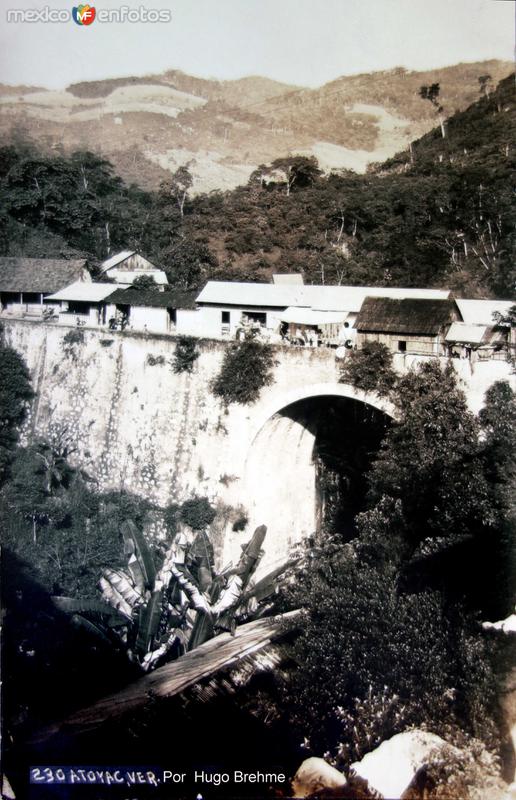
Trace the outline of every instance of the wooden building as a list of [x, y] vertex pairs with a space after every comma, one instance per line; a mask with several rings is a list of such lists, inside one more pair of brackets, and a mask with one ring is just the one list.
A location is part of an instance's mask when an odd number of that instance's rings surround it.
[[60, 303], [51, 301], [50, 296], [73, 282], [90, 283], [91, 279], [85, 259], [75, 259], [71, 260], [16, 257], [0, 257], [0, 294], [2, 315], [10, 315], [41, 318], [46, 308], [59, 307]]
[[363, 303], [355, 324], [357, 331], [357, 345], [359, 349], [369, 342], [379, 342], [384, 344], [393, 352], [434, 356], [447, 355], [447, 348], [445, 344], [445, 337], [452, 323], [461, 319], [454, 300], [416, 299], [410, 298], [398, 299], [383, 297], [367, 297]]
[[101, 264], [100, 271], [104, 279], [120, 284], [131, 285], [137, 277], [145, 276], [152, 277], [155, 283], [159, 286], [164, 286], [168, 284], [168, 280], [164, 271], [159, 269], [147, 259], [136, 252], [127, 250], [112, 256]]

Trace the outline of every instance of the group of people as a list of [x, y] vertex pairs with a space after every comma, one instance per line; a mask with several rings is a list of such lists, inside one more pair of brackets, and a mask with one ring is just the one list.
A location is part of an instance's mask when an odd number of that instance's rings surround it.
[[293, 333], [290, 330], [288, 323], [282, 321], [280, 328], [280, 334], [282, 342], [297, 346], [318, 347], [323, 343], [322, 335], [320, 329], [315, 327], [297, 327]]

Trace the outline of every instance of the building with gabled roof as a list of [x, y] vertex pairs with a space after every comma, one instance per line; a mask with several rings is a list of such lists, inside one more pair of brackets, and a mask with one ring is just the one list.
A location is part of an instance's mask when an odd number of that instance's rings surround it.
[[85, 283], [80, 281], [76, 281], [48, 297], [48, 301], [59, 304], [59, 323], [64, 324], [73, 324], [77, 322], [82, 324], [95, 326], [106, 324], [108, 299], [117, 291], [117, 286], [112, 283], [91, 282]]
[[125, 250], [117, 254], [112, 256], [104, 261], [100, 267], [100, 273], [106, 279], [120, 284], [131, 285], [137, 277], [146, 276], [152, 277], [158, 286], [164, 286], [168, 284], [168, 280], [164, 271], [158, 268], [147, 259], [139, 254], [135, 251]]
[[9, 257], [0, 257], [0, 286], [1, 312], [5, 315], [18, 315], [41, 316], [45, 308], [52, 305], [48, 297], [73, 282], [80, 282], [86, 284], [91, 282], [91, 276], [87, 268], [87, 259], [64, 259]]
[[379, 342], [386, 345], [391, 351], [424, 355], [444, 355], [446, 351], [445, 344], [445, 336], [452, 323], [461, 319], [455, 301], [447, 299], [436, 299], [377, 297], [366, 297], [356, 320], [357, 340], [358, 349], [368, 342]]

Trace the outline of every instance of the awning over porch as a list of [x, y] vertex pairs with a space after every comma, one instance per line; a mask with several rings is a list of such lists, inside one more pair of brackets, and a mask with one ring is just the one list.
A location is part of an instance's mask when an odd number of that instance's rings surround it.
[[479, 344], [485, 341], [486, 333], [488, 330], [487, 326], [483, 325], [469, 324], [461, 322], [453, 322], [445, 338], [446, 342], [452, 343], [469, 344]]
[[342, 324], [348, 316], [348, 312], [316, 311], [311, 308], [305, 307], [288, 307], [279, 317], [281, 321], [286, 323], [319, 326], [338, 324]]

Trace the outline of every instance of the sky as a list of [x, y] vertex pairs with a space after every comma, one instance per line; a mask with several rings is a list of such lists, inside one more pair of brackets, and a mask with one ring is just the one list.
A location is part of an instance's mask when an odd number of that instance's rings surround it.
[[96, 9], [139, 8], [171, 10], [170, 23], [99, 23], [83, 26], [73, 23], [7, 23], [7, 9], [71, 9], [74, 3], [61, 0], [0, 0], [0, 82], [59, 88], [79, 81], [163, 72], [168, 69], [179, 69], [196, 76], [224, 79], [260, 75], [296, 85], [316, 87], [339, 76], [403, 66], [417, 70], [491, 58], [512, 60], [514, 52], [515, 0], [143, 0], [89, 0]]

